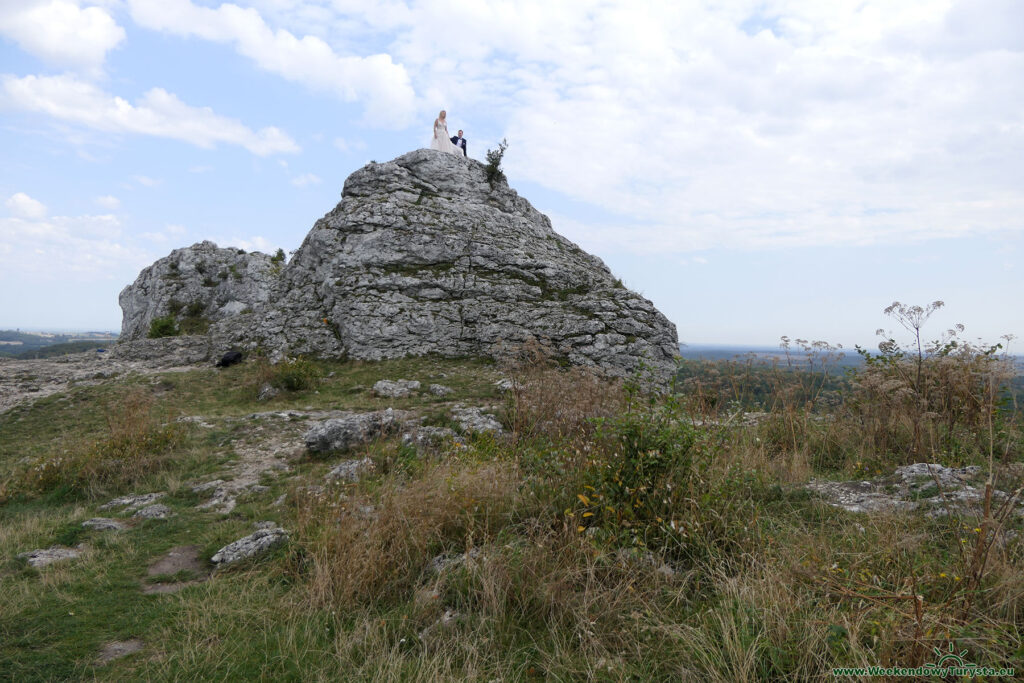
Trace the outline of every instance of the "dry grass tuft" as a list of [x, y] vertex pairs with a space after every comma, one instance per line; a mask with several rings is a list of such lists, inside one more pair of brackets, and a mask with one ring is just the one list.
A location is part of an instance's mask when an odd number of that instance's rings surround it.
[[407, 599], [433, 557], [446, 552], [461, 552], [490, 539], [513, 522], [521, 495], [514, 465], [494, 462], [479, 464], [449, 461], [428, 467], [420, 478], [400, 486], [397, 481], [385, 482], [375, 496], [367, 494], [349, 496], [337, 489], [299, 499], [296, 510], [298, 537], [303, 545], [311, 595], [315, 602], [353, 606]]

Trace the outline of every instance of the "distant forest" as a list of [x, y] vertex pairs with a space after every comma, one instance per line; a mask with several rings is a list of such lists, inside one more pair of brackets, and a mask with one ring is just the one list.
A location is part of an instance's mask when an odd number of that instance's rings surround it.
[[19, 330], [0, 330], [0, 357], [27, 359], [52, 357], [106, 347], [116, 342], [118, 335], [108, 332], [58, 333], [43, 333], [23, 332]]

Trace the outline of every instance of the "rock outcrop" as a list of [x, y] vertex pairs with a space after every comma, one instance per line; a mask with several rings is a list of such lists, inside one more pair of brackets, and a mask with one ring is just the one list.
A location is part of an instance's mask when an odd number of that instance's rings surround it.
[[172, 317], [184, 333], [196, 332], [205, 333], [210, 323], [255, 309], [269, 300], [274, 273], [280, 271], [283, 262], [260, 252], [247, 253], [242, 249], [219, 248], [213, 242], [205, 241], [186, 248], [178, 249], [144, 269], [133, 284], [123, 289], [118, 299], [123, 311], [121, 338], [132, 340], [148, 337], [153, 320]]
[[480, 162], [429, 150], [417, 150], [385, 163], [371, 163], [351, 175], [345, 183], [341, 203], [316, 223], [288, 264], [271, 263], [269, 256], [217, 248], [209, 242], [178, 250], [148, 268], [120, 296], [125, 313], [122, 340], [145, 338], [154, 318], [191, 311], [211, 323], [206, 338], [214, 352], [232, 347], [260, 348], [267, 352], [374, 360], [424, 354], [499, 357], [535, 340], [572, 364], [597, 366], [614, 375], [630, 374], [643, 362], [661, 380], [671, 375], [678, 347], [675, 327], [648, 300], [624, 288], [602, 262], [552, 230], [550, 221], [499, 179], [492, 187]]

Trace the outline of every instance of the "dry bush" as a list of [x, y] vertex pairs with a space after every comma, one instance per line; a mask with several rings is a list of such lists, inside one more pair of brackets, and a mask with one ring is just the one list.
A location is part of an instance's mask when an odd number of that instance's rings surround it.
[[256, 359], [254, 377], [249, 387], [251, 393], [255, 396], [259, 394], [264, 386], [269, 385], [284, 391], [300, 391], [314, 389], [319, 385], [323, 375], [322, 369], [313, 362], [302, 358], [289, 358], [272, 365], [267, 359], [263, 357]]
[[508, 393], [507, 414], [514, 434], [522, 440], [542, 436], [558, 439], [573, 435], [589, 434], [592, 430], [592, 419], [603, 417], [612, 417], [624, 411], [627, 404], [627, 395], [621, 380], [604, 377], [593, 369], [579, 366], [561, 368], [550, 350], [535, 342], [529, 342], [521, 348], [506, 369], [512, 380], [512, 386]]
[[96, 440], [73, 440], [65, 443], [60, 452], [40, 457], [16, 475], [14, 483], [6, 495], [45, 493], [56, 490], [64, 490], [69, 493], [92, 495], [132, 485], [159, 467], [169, 450], [179, 442], [183, 431], [180, 425], [164, 423], [150, 394], [142, 389], [134, 389], [106, 407], [107, 434]]
[[315, 602], [356, 606], [405, 600], [432, 558], [444, 552], [461, 551], [486, 541], [513, 522], [521, 495], [515, 468], [504, 463], [475, 464], [449, 461], [428, 467], [420, 478], [400, 485], [395, 481], [386, 481], [377, 492], [377, 500], [369, 495], [349, 496], [337, 489], [299, 499], [297, 513], [298, 536], [304, 548], [311, 595]]

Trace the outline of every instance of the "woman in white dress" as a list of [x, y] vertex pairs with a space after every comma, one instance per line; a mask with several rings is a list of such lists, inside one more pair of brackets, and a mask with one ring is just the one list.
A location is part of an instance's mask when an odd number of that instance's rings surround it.
[[453, 154], [462, 155], [462, 150], [451, 142], [446, 123], [446, 110], [441, 110], [437, 119], [435, 119], [433, 130], [433, 137], [429, 148]]

